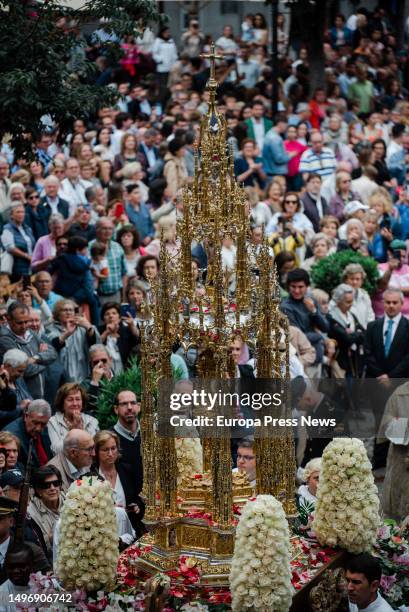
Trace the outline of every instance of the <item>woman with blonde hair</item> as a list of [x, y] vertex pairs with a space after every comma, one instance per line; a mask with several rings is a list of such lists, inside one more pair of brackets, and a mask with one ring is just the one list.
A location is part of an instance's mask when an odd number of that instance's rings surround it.
[[285, 190], [279, 180], [273, 178], [267, 186], [265, 190], [264, 197], [264, 203], [267, 204], [273, 214], [281, 211], [281, 207]]
[[391, 196], [386, 188], [382, 187], [378, 187], [368, 199], [368, 204], [370, 207], [370, 211], [376, 215], [377, 219], [378, 230], [374, 236], [371, 246], [371, 255], [380, 263], [385, 263], [387, 260], [387, 253], [388, 245], [395, 239], [400, 239], [402, 235], [402, 230], [399, 218], [398, 211], [394, 208]]
[[329, 213], [334, 216], [341, 222], [345, 221], [344, 208], [348, 202], [356, 200], [360, 201], [359, 195], [351, 189], [351, 176], [349, 172], [344, 171], [336, 172], [336, 177], [335, 181], [336, 187], [336, 194], [330, 199], [329, 206]]
[[4, 449], [6, 452], [6, 463], [5, 467], [7, 471], [8, 470], [17, 469], [24, 473], [24, 466], [18, 462], [18, 457], [21, 443], [18, 437], [11, 433], [7, 431], [0, 431], [0, 449]]
[[161, 238], [162, 236], [166, 246], [166, 249], [171, 258], [179, 257], [180, 249], [180, 241], [176, 235], [176, 217], [173, 215], [161, 216], [157, 224], [156, 237], [145, 249], [148, 254], [152, 254], [158, 257], [159, 255], [161, 243]]

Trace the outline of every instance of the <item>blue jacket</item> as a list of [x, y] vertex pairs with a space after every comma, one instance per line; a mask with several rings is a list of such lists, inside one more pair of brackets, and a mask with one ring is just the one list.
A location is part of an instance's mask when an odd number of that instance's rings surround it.
[[90, 259], [76, 254], [63, 253], [54, 260], [50, 267], [50, 274], [56, 273], [56, 279], [54, 288], [56, 292], [65, 297], [71, 297], [75, 299], [76, 294], [85, 292], [93, 295], [93, 284], [92, 275], [90, 271]]
[[143, 202], [139, 206], [139, 211], [136, 211], [132, 205], [128, 203], [126, 206], [126, 213], [128, 217], [130, 222], [134, 225], [138, 233], [141, 240], [147, 237], [154, 237], [155, 232], [152, 220], [150, 214], [149, 210]]
[[283, 140], [272, 128], [267, 134], [264, 141], [263, 152], [263, 164], [264, 170], [268, 176], [279, 175], [285, 175], [288, 171], [288, 161], [290, 160], [290, 156], [286, 152], [284, 147]]

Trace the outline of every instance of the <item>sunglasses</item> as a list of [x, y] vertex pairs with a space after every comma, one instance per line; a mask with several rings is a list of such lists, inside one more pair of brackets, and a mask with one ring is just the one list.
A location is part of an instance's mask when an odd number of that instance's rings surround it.
[[106, 364], [108, 363], [108, 359], [104, 358], [105, 359], [100, 359], [94, 362], [92, 362], [92, 366], [94, 367], [99, 364], [101, 363]]
[[46, 482], [37, 485], [37, 488], [44, 490], [50, 489], [52, 486], [56, 488], [58, 488], [62, 486], [62, 481], [60, 480], [55, 480], [47, 482]]
[[298, 200], [291, 199], [291, 200], [289, 199], [287, 199], [283, 202], [288, 203], [298, 204]]
[[38, 199], [41, 197], [38, 195], [34, 194], [29, 196], [28, 197], [27, 199], [29, 200]]

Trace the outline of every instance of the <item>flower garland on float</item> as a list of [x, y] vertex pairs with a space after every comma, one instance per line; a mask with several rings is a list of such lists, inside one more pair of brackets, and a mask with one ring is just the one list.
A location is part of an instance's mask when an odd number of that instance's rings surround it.
[[67, 590], [82, 589], [89, 591], [95, 591], [102, 589], [109, 591], [115, 584], [117, 562], [119, 554], [116, 516], [112, 490], [109, 482], [101, 480], [95, 477], [87, 477], [72, 483], [67, 493], [66, 499], [61, 512], [61, 522], [57, 561], [57, 575]]
[[237, 527], [234, 554], [232, 562], [230, 577], [230, 585], [232, 597], [232, 610], [239, 612], [247, 609], [256, 610], [260, 612], [284, 612], [290, 608], [294, 591], [291, 582], [292, 575], [290, 564], [290, 537], [288, 524], [281, 504], [272, 495], [260, 495], [248, 501], [244, 507]]
[[366, 450], [362, 441], [354, 438], [338, 438], [330, 442], [322, 454], [322, 468], [317, 493], [317, 502], [314, 521], [312, 526], [320, 544], [332, 547], [338, 546], [352, 553], [371, 552], [376, 540], [377, 530], [380, 524], [378, 491], [374, 481], [371, 464], [368, 458]]
[[183, 481], [191, 476], [192, 472], [197, 473], [203, 473], [203, 453], [200, 438], [175, 438], [175, 443], [177, 458], [178, 475], [177, 477], [179, 487]]

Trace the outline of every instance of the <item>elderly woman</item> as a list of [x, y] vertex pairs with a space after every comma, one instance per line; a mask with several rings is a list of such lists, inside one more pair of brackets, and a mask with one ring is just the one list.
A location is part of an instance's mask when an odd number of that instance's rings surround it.
[[50, 465], [38, 468], [32, 475], [32, 484], [34, 492], [28, 507], [28, 512], [30, 519], [34, 522], [41, 533], [45, 542], [48, 559], [52, 562], [53, 534], [55, 526], [59, 518], [60, 512], [64, 502], [65, 496], [61, 489], [62, 481], [61, 474], [57, 467]]
[[345, 221], [344, 209], [347, 203], [354, 200], [360, 200], [359, 194], [351, 190], [351, 175], [345, 171], [341, 171], [336, 174], [335, 185], [336, 185], [335, 194], [330, 200], [329, 207], [330, 214], [336, 217], [341, 222]]
[[50, 419], [47, 426], [53, 452], [57, 454], [63, 450], [63, 441], [68, 432], [72, 429], [81, 429], [94, 436], [99, 429], [98, 421], [93, 417], [83, 412], [87, 404], [87, 397], [86, 393], [79, 383], [74, 382], [64, 384], [59, 388], [55, 399], [54, 408], [56, 412]]
[[121, 308], [119, 304], [114, 302], [107, 302], [102, 306], [101, 316], [103, 323], [100, 329], [101, 337], [101, 342], [105, 345], [112, 360], [112, 369], [115, 375], [122, 372], [128, 367], [131, 356], [136, 354], [136, 347], [139, 340], [139, 331], [135, 324], [133, 317], [129, 312], [124, 316], [121, 317]]
[[351, 311], [354, 299], [354, 289], [349, 285], [343, 283], [334, 289], [332, 296], [333, 303], [329, 310], [328, 319], [330, 326], [328, 336], [337, 341], [338, 351], [336, 358], [339, 365], [345, 372], [346, 377], [351, 378], [358, 378], [362, 376], [364, 361], [363, 342], [364, 344], [364, 329]]
[[310, 507], [310, 511], [314, 509], [317, 501], [317, 491], [320, 473], [322, 466], [322, 458], [312, 458], [306, 465], [302, 472], [302, 479], [305, 483], [300, 486], [298, 490], [298, 501], [299, 507], [307, 506]]
[[146, 252], [159, 257], [161, 245], [161, 238], [162, 236], [168, 253], [171, 258], [176, 258], [180, 252], [180, 241], [176, 236], [176, 219], [174, 215], [161, 216], [157, 224], [157, 229], [155, 237], [146, 248]]
[[28, 390], [23, 377], [25, 371], [28, 365], [28, 355], [24, 352], [18, 349], [10, 349], [3, 355], [3, 362], [0, 368], [0, 427], [5, 428], [10, 423], [22, 415], [23, 411], [29, 403], [32, 398]]
[[61, 214], [57, 213], [51, 215], [48, 222], [48, 227], [50, 232], [48, 235], [40, 237], [37, 242], [34, 249], [32, 261], [33, 270], [38, 271], [47, 269], [50, 263], [55, 259], [56, 253], [56, 240], [64, 234], [65, 223], [64, 218]]
[[344, 240], [339, 240], [337, 247], [337, 252], [345, 250], [351, 250], [362, 253], [364, 255], [368, 255], [368, 244], [367, 242], [363, 224], [359, 219], [350, 219], [345, 223], [346, 239]]
[[309, 272], [314, 264], [318, 263], [319, 261], [323, 259], [329, 254], [331, 246], [332, 246], [331, 241], [325, 233], [321, 232], [315, 235], [310, 244], [313, 252], [313, 256], [307, 259], [303, 262], [302, 267]]
[[144, 510], [144, 504], [140, 496], [142, 474], [131, 473], [128, 469], [128, 465], [120, 461], [120, 452], [118, 435], [113, 431], [108, 431], [104, 430], [99, 432], [94, 436], [95, 450], [95, 465], [100, 475], [111, 484], [114, 495], [115, 503], [118, 507], [126, 509], [129, 519], [136, 532], [140, 534], [144, 532], [142, 521]]
[[31, 268], [32, 255], [35, 241], [31, 228], [24, 223], [25, 215], [25, 209], [24, 205], [20, 203], [16, 203], [11, 207], [10, 214], [10, 220], [4, 227], [1, 237], [1, 242], [3, 247], [13, 258], [13, 262], [11, 274], [11, 281], [16, 282], [24, 275], [30, 274]]
[[49, 340], [59, 354], [60, 360], [64, 367], [67, 375], [70, 381], [83, 381], [89, 374], [89, 347], [99, 342], [99, 334], [95, 327], [89, 323], [87, 319], [79, 314], [79, 308], [74, 301], [67, 299], [61, 299], [55, 305], [53, 311], [54, 322], [48, 326], [46, 332]]
[[373, 321], [375, 317], [370, 298], [368, 292], [364, 289], [362, 287], [366, 277], [366, 273], [361, 265], [356, 263], [351, 263], [345, 267], [342, 276], [342, 282], [352, 287], [354, 291], [354, 297], [353, 304], [351, 308], [351, 313], [355, 316], [362, 327], [366, 329], [369, 322]]

